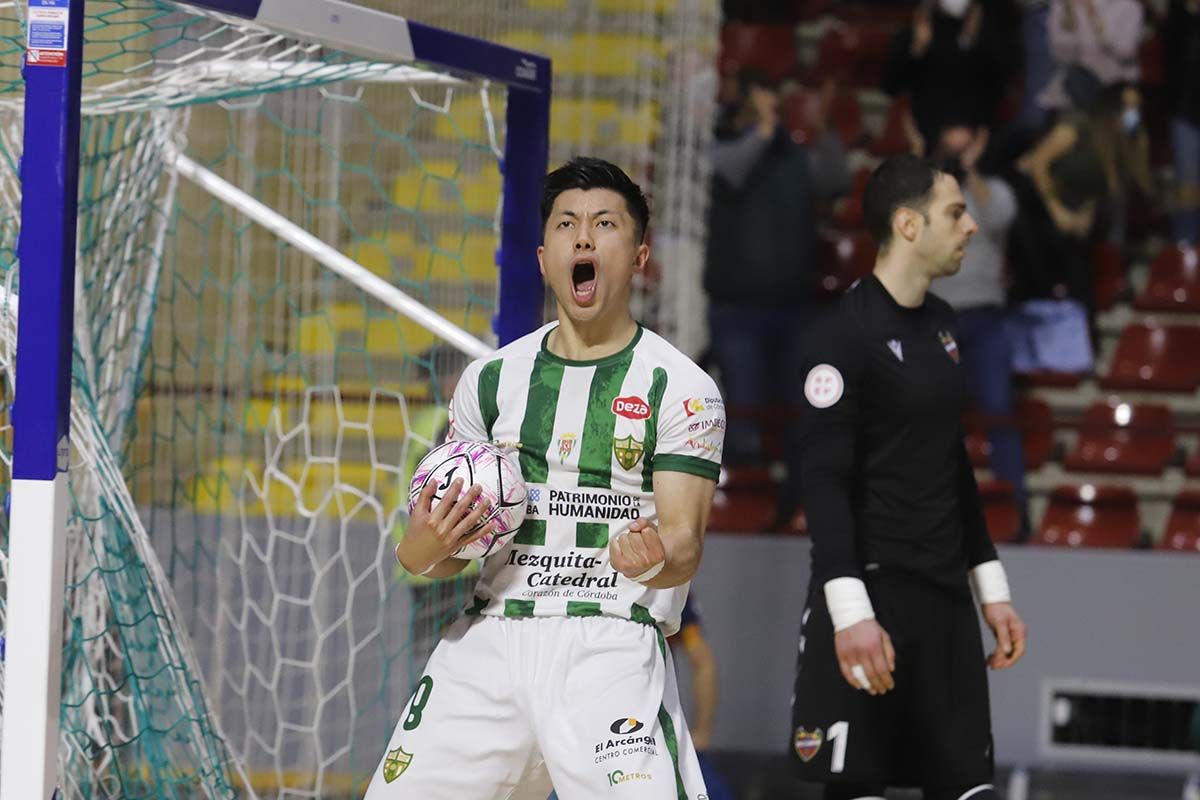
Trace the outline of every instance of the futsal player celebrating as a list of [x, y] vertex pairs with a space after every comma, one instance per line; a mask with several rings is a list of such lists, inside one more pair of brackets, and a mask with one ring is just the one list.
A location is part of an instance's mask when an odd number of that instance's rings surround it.
[[[616, 795], [637, 800], [691, 799], [707, 793], [680, 705], [666, 637], [677, 631], [689, 583], [697, 568], [719, 468], [725, 425], [723, 404], [711, 378], [664, 340], [634, 322], [629, 309], [632, 278], [646, 267], [648, 207], [640, 188], [616, 166], [598, 159], [578, 158], [546, 176], [542, 208], [544, 244], [537, 250], [543, 276], [557, 300], [558, 320], [468, 366], [451, 401], [451, 438], [516, 445], [529, 496], [526, 522], [508, 545], [486, 559], [472, 605], [440, 642], [404, 711], [367, 792], [367, 800], [545, 800], [552, 785], [564, 800], [608, 800]], [[446, 578], [467, 563], [449, 556], [465, 541], [480, 512], [468, 510], [479, 492], [456, 481], [439, 504], [432, 506], [432, 482], [421, 496], [396, 554], [403, 567], [413, 573]]]
[[967, 211], [957, 180], [924, 159], [905, 155], [886, 160], [872, 175], [864, 192], [864, 215], [880, 249], [874, 272], [849, 290], [819, 327], [809, 354], [804, 393], [803, 497], [813, 541], [812, 583], [803, 620], [793, 707], [793, 747], [802, 778], [825, 783], [825, 800], [881, 799], [887, 786], [920, 786], [926, 800], [995, 800], [990, 714], [984, 652], [971, 593], [972, 585], [998, 644], [986, 663], [1004, 670], [1021, 659], [1026, 643], [1025, 626], [1012, 605], [1005, 573], [987, 532], [974, 476], [965, 452], [960, 421], [966, 394], [956, 341], [955, 315], [948, 304], [928, 292], [932, 279], [957, 272], [976, 224]]

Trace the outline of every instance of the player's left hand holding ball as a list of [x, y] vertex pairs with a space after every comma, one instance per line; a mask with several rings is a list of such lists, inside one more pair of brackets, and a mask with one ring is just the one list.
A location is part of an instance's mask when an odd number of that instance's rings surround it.
[[660, 573], [665, 564], [665, 548], [655, 525], [647, 520], [640, 518], [633, 521], [626, 532], [615, 537], [609, 544], [610, 561], [614, 569], [631, 580], [643, 583], [651, 580]]
[[995, 670], [1005, 669], [1015, 664], [1024, 654], [1026, 647], [1026, 626], [1010, 602], [996, 602], [982, 605], [982, 612], [985, 620], [995, 635], [997, 646], [988, 658], [988, 664]]

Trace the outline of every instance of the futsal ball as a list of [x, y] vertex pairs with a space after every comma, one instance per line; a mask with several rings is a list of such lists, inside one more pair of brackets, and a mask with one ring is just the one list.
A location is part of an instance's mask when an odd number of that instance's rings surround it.
[[490, 443], [459, 440], [453, 440], [434, 448], [417, 465], [410, 487], [409, 513], [413, 511], [420, 493], [431, 480], [437, 486], [432, 500], [435, 508], [456, 479], [463, 479], [462, 492], [477, 484], [483, 489], [477, 502], [490, 502], [492, 509], [471, 532], [475, 532], [485, 525], [494, 522], [496, 530], [461, 548], [452, 555], [458, 559], [481, 559], [502, 547], [504, 543], [524, 522], [526, 510], [527, 490], [515, 456]]

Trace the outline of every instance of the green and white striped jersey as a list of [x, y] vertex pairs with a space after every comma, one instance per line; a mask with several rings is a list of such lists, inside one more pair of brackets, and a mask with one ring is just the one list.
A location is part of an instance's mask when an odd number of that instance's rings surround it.
[[467, 366], [452, 399], [450, 437], [519, 447], [519, 463], [530, 493], [526, 521], [507, 546], [487, 558], [468, 613], [513, 617], [546, 616], [616, 616], [659, 626], [667, 636], [677, 631], [688, 586], [656, 591], [620, 575], [609, 564], [608, 543], [638, 517], [657, 519], [652, 478], [655, 471], [678, 471], [717, 480], [725, 431], [724, 405], [712, 378], [662, 338], [640, 327], [631, 344], [614, 355], [596, 361], [569, 361], [550, 353], [545, 343], [557, 323], [552, 323]]

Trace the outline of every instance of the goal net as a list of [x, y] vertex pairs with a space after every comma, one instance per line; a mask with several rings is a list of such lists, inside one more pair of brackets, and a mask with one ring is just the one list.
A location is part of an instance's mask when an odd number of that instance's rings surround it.
[[[407, 484], [413, 465], [444, 431], [446, 395], [468, 359], [492, 344], [501, 240], [508, 87], [414, 62], [368, 58], [351, 45], [304, 39], [251, 20], [160, 0], [87, 0], [72, 397], [59, 784], [65, 798], [332, 797], [361, 796], [442, 625], [459, 612], [472, 576], [435, 584], [402, 576], [391, 552], [406, 519]], [[0, 490], [10, 496], [21, 184], [24, 3], [0, 2]], [[8, 514], [0, 515], [0, 590], [7, 586]], [[318, 0], [295, 0], [298, 13]], [[414, 320], [414, 305], [432, 312]]]

